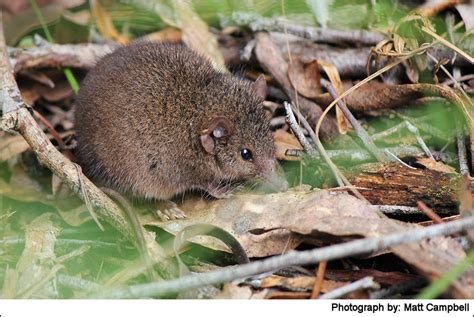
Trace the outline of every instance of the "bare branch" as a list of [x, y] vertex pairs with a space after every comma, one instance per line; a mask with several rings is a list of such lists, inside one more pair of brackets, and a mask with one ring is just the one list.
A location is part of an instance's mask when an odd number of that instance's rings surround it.
[[456, 233], [474, 227], [474, 216], [446, 223], [384, 236], [360, 239], [345, 243], [306, 251], [293, 251], [282, 255], [251, 263], [218, 270], [211, 272], [187, 276], [174, 280], [116, 288], [104, 293], [96, 294], [96, 297], [104, 298], [140, 298], [156, 296], [179, 292], [213, 284], [223, 283], [290, 266], [300, 266], [352, 256], [375, 252], [402, 244], [417, 242], [424, 239]]
[[16, 84], [7, 54], [7, 49], [4, 36], [3, 27], [2, 11], [0, 9], [0, 88], [1, 92], [0, 95], [1, 109], [3, 114], [5, 114], [18, 109], [22, 106], [21, 95]]
[[88, 69], [92, 68], [101, 57], [115, 50], [119, 46], [104, 44], [79, 44], [63, 45], [46, 43], [37, 47], [26, 49], [9, 49], [9, 55], [13, 70], [16, 73], [34, 68], [47, 67], [71, 67]]
[[359, 290], [368, 289], [366, 288], [379, 289], [380, 285], [374, 281], [373, 277], [367, 276], [348, 285], [341, 287], [330, 292], [324, 294], [319, 297], [319, 299], [335, 299], [340, 298], [353, 292]]
[[308, 25], [301, 25], [290, 22], [283, 18], [265, 18], [255, 14], [244, 12], [235, 12], [232, 17], [232, 20], [240, 26], [248, 25], [252, 31], [271, 31], [284, 32], [285, 29], [290, 34], [309, 39], [316, 42], [320, 42], [332, 44], [344, 44], [348, 43], [355, 44], [360, 44], [369, 46], [374, 45], [386, 38], [382, 34], [365, 30], [339, 30], [324, 28], [313, 27]]
[[287, 102], [285, 100], [284, 105], [287, 114], [286, 119], [291, 129], [300, 142], [304, 149], [311, 157], [315, 157], [317, 155], [317, 151], [316, 150], [308, 141], [301, 130], [300, 126], [299, 126], [293, 113], [291, 105]]
[[[354, 128], [358, 136], [364, 144], [366, 148], [370, 151], [379, 162], [385, 162], [392, 161], [384, 152], [377, 148], [374, 142], [369, 135], [362, 126], [352, 114], [347, 107], [342, 98], [337, 103], [338, 106], [344, 114]], [[336, 100], [339, 97], [337, 93], [332, 84], [328, 83], [326, 87], [331, 96]]]

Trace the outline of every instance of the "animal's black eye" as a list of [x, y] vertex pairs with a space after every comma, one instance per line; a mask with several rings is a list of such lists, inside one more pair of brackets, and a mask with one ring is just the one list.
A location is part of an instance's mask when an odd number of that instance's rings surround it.
[[252, 153], [249, 149], [245, 148], [242, 148], [240, 151], [241, 157], [245, 160], [247, 161], [252, 160]]

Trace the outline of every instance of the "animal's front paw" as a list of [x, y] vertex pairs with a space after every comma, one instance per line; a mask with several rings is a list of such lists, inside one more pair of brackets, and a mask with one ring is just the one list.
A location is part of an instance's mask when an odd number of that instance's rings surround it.
[[154, 210], [154, 214], [160, 219], [163, 221], [167, 221], [186, 218], [186, 216], [184, 212], [178, 207], [176, 203], [172, 202], [173, 201], [165, 200], [167, 201], [162, 201], [158, 203], [157, 209]]

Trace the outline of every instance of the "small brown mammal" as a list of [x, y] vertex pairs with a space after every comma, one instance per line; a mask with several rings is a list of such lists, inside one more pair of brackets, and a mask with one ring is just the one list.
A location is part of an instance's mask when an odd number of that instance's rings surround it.
[[259, 86], [263, 82], [250, 83], [231, 75], [217, 72], [207, 60], [183, 45], [169, 45], [147, 42], [141, 42], [120, 48], [103, 58], [89, 73], [83, 83], [77, 98], [75, 116], [78, 141], [77, 158], [86, 175], [107, 186], [136, 197], [166, 199], [187, 190], [200, 189], [215, 197], [222, 197], [244, 181], [255, 178], [263, 179], [281, 189], [286, 188], [287, 184], [278, 171], [273, 141], [262, 105], [263, 98], [258, 96]]

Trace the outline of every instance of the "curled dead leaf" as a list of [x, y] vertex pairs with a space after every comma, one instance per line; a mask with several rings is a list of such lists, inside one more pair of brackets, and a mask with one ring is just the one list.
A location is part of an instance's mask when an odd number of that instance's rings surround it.
[[113, 24], [112, 19], [109, 14], [102, 6], [99, 0], [91, 0], [91, 10], [97, 24], [97, 26], [103, 36], [114, 40], [121, 44], [125, 44], [129, 43], [129, 39], [125, 36], [119, 33]]
[[417, 158], [416, 162], [421, 165], [431, 170], [440, 172], [445, 173], [452, 174], [450, 173], [457, 174], [456, 170], [452, 167], [441, 162], [436, 161], [430, 158]]
[[296, 161], [300, 159], [299, 157], [287, 155], [289, 153], [286, 151], [298, 150], [302, 152], [303, 148], [297, 139], [294, 135], [287, 132], [282, 129], [277, 129], [273, 135], [276, 148], [276, 155], [277, 159], [281, 160]]
[[178, 24], [181, 29], [183, 41], [191, 48], [209, 58], [215, 67], [220, 70], [225, 71], [226, 69], [223, 56], [219, 49], [216, 37], [210, 32], [208, 26], [199, 16], [194, 10], [190, 2], [182, 0], [175, 0], [173, 3], [174, 9], [179, 23]]
[[157, 32], [151, 33], [143, 37], [143, 39], [159, 42], [168, 43], [178, 43], [182, 41], [182, 32], [176, 28], [168, 27]]
[[315, 60], [308, 62], [304, 62], [298, 59], [296, 59], [291, 61], [288, 66], [288, 76], [291, 83], [294, 88], [302, 95], [309, 98], [313, 98], [321, 93], [320, 74], [318, 62]]

